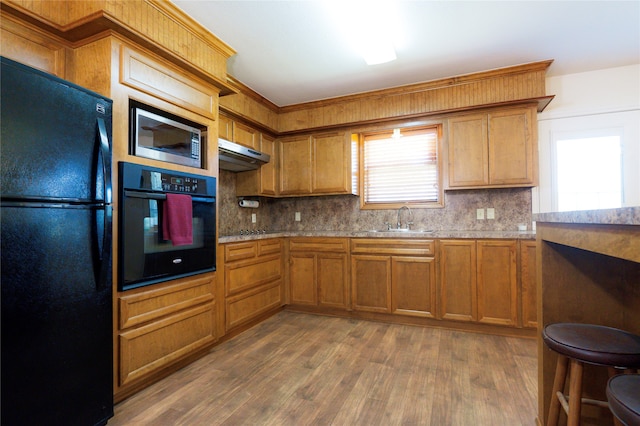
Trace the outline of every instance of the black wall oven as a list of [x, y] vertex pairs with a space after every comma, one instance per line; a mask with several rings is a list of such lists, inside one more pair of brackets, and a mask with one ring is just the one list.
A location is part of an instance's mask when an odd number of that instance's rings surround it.
[[[216, 266], [216, 178], [191, 174], [130, 163], [120, 162], [119, 167], [120, 176], [119, 237], [119, 271], [118, 289], [123, 291], [164, 281], [215, 270]], [[187, 239], [171, 236], [169, 225], [188, 233]]]

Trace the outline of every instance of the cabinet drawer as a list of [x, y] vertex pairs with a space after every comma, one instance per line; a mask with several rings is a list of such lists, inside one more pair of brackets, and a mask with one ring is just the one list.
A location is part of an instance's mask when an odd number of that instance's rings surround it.
[[214, 327], [215, 311], [213, 304], [207, 304], [166, 318], [120, 334], [119, 339], [119, 356], [120, 354], [119, 382], [121, 386], [159, 370], [189, 354], [212, 343], [216, 340]]
[[301, 251], [324, 252], [348, 252], [348, 239], [340, 238], [292, 238], [289, 242], [289, 247], [290, 251]]
[[351, 244], [351, 253], [358, 253], [383, 254], [400, 255], [409, 255], [434, 256], [435, 248], [434, 240], [404, 239], [364, 239], [352, 239]]
[[271, 254], [280, 254], [282, 247], [282, 241], [279, 239], [270, 239], [268, 240], [260, 240], [256, 243], [258, 243], [258, 256], [261, 256]]
[[266, 285], [226, 299], [226, 329], [228, 330], [272, 309], [274, 309], [282, 305], [282, 284], [280, 280], [272, 284]]
[[228, 296], [259, 285], [282, 278], [282, 260], [280, 254], [265, 257], [261, 257], [256, 260], [252, 259], [246, 261], [233, 263], [225, 266], [225, 295]]
[[226, 244], [224, 249], [225, 251], [225, 263], [239, 260], [252, 258], [256, 257], [258, 252], [257, 245], [257, 241], [249, 241], [247, 242], [242, 242], [236, 243]]
[[121, 330], [130, 327], [165, 316], [196, 305], [213, 301], [213, 279], [211, 275], [205, 278], [191, 279], [183, 283], [144, 292], [121, 296], [118, 301], [119, 311], [119, 326]]

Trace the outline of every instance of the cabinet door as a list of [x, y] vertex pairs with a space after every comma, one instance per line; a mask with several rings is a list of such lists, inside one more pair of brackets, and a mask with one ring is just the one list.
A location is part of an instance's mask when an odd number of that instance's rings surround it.
[[280, 164], [279, 191], [279, 195], [299, 195], [310, 194], [311, 190], [312, 165], [311, 158], [311, 138], [307, 136], [297, 138], [281, 140], [279, 146], [279, 166]]
[[517, 260], [516, 256], [517, 242], [512, 240], [477, 241], [478, 281], [478, 321], [484, 323], [515, 326], [517, 322]]
[[351, 193], [350, 169], [350, 139], [347, 139], [344, 133], [339, 134], [321, 135], [313, 137], [313, 176], [312, 193], [316, 194], [325, 193]]
[[270, 155], [270, 162], [260, 167], [259, 171], [260, 175], [260, 195], [276, 195], [276, 190], [277, 184], [276, 180], [277, 174], [276, 175], [277, 165], [276, 144], [274, 138], [262, 134], [260, 147], [261, 151], [269, 155]]
[[324, 306], [345, 309], [349, 308], [348, 266], [346, 254], [323, 254], [317, 254], [317, 268], [318, 298], [320, 306]]
[[238, 122], [233, 122], [233, 141], [244, 146], [254, 149], [259, 150], [259, 145], [260, 140], [259, 138], [260, 134], [257, 130]]
[[233, 141], [233, 124], [232, 120], [228, 117], [223, 115], [219, 115], [218, 133], [218, 137], [229, 141]]
[[533, 113], [531, 108], [521, 108], [490, 113], [488, 117], [489, 159], [489, 184], [496, 185], [535, 184], [535, 164], [534, 157], [535, 151], [534, 130], [532, 129]]
[[236, 196], [275, 196], [277, 184], [276, 177], [277, 163], [278, 159], [276, 154], [275, 141], [274, 139], [263, 134], [261, 137], [260, 150], [270, 155], [270, 161], [256, 170], [241, 172], [236, 174]]
[[312, 253], [290, 253], [290, 267], [289, 272], [291, 300], [291, 304], [311, 305], [316, 306], [318, 302], [317, 297], [317, 283], [315, 278], [316, 256]]
[[352, 255], [352, 301], [354, 310], [365, 311], [389, 313], [391, 310], [391, 279], [390, 256], [385, 256]]
[[464, 321], [475, 321], [477, 317], [476, 250], [475, 241], [461, 240], [442, 240], [439, 245], [440, 263], [440, 310], [439, 314], [442, 319]]
[[487, 114], [477, 114], [458, 117], [449, 119], [448, 132], [449, 157], [448, 162], [449, 187], [483, 186], [489, 184], [488, 159]]
[[391, 260], [392, 270], [392, 313], [396, 314], [435, 318], [435, 302], [436, 298], [435, 285], [435, 265], [434, 258], [416, 257], [407, 257], [393, 256]]
[[522, 326], [529, 328], [537, 328], [537, 277], [536, 254], [536, 241], [521, 241], [520, 245], [521, 255], [521, 288], [522, 320]]

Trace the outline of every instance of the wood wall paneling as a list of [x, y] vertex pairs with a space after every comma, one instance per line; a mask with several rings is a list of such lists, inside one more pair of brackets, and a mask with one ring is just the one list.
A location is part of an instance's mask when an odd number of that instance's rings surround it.
[[36, 28], [20, 22], [11, 16], [4, 14], [0, 20], [0, 55], [43, 71], [57, 76], [61, 78], [65, 78], [65, 61], [67, 50], [64, 44], [61, 40], [57, 40], [54, 36], [47, 34]]

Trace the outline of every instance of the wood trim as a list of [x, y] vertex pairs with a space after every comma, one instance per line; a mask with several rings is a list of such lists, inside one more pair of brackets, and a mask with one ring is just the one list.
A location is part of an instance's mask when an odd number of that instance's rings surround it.
[[467, 74], [424, 82], [400, 86], [357, 94], [292, 105], [280, 108], [279, 112], [283, 113], [306, 109], [322, 107], [328, 105], [334, 105], [338, 102], [350, 102], [355, 100], [411, 94], [442, 87], [451, 87], [459, 85], [467, 84], [471, 82], [484, 80], [507, 76], [541, 71], [545, 72], [554, 60], [541, 61], [494, 69], [481, 72]]
[[181, 69], [151, 60], [148, 56], [123, 45], [120, 50], [120, 83], [141, 91], [202, 115], [213, 120], [217, 118], [217, 104], [218, 92], [211, 86], [199, 82], [192, 77], [183, 76]]
[[640, 263], [640, 230], [638, 226], [626, 225], [589, 225], [562, 223], [539, 223], [536, 240], [552, 242], [615, 257]]
[[[226, 61], [235, 51], [169, 2], [154, 0], [135, 1], [129, 4], [119, 1], [87, 2], [68, 1], [52, 2], [33, 2], [25, 0], [2, 0], [0, 7], [3, 13], [12, 15], [68, 42], [71, 48], [78, 47], [103, 32], [113, 31], [138, 44], [220, 89], [222, 94], [231, 94], [235, 91], [227, 84]], [[170, 38], [161, 36], [160, 25], [165, 31], [169, 29], [175, 36]]]
[[0, 55], [65, 79], [66, 46], [64, 42], [38, 28], [19, 21], [14, 16], [3, 14], [1, 18], [0, 23], [2, 33], [0, 37]]

